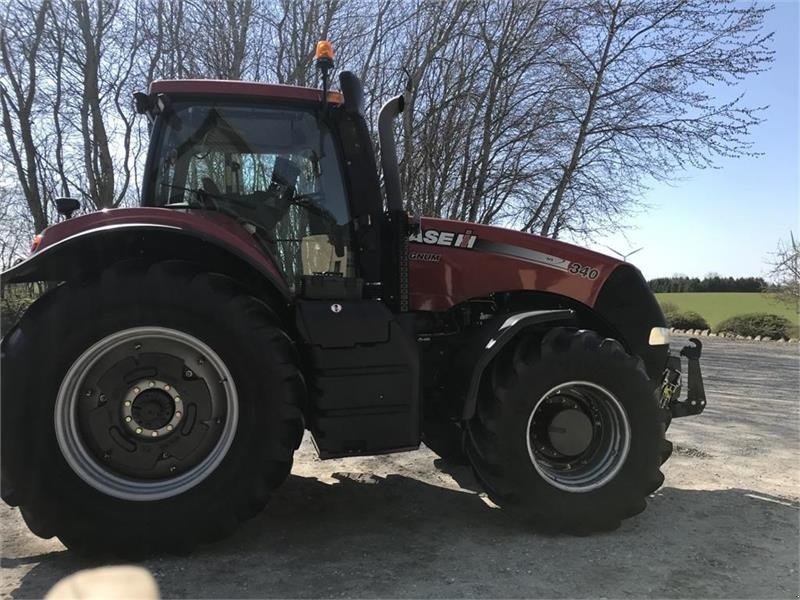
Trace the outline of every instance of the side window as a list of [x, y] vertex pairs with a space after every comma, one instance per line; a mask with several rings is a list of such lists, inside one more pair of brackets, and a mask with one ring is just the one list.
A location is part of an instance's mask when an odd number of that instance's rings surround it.
[[161, 204], [184, 202], [195, 208], [222, 212], [255, 225], [257, 238], [275, 258], [290, 284], [296, 284], [302, 275], [321, 273], [338, 273], [344, 276], [355, 276], [355, 259], [350, 242], [350, 216], [338, 156], [330, 135], [320, 132], [316, 119], [309, 113], [266, 108], [220, 105], [201, 107], [194, 106], [174, 110], [181, 126], [168, 128], [162, 147], [158, 192]]

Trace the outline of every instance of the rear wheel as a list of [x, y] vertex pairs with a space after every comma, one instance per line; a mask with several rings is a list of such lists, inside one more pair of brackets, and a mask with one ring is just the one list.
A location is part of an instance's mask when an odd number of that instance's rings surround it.
[[136, 264], [118, 265], [89, 281], [62, 285], [35, 304], [3, 342], [2, 448], [3, 499], [18, 505], [31, 530], [42, 537], [58, 536], [68, 547], [130, 555], [156, 550], [185, 551], [200, 542], [220, 538], [264, 507], [270, 491], [290, 473], [293, 453], [302, 438], [305, 390], [292, 344], [268, 306], [242, 292], [225, 276], [206, 273], [185, 262], [164, 262], [147, 267]]
[[504, 351], [494, 362], [490, 381], [484, 386], [475, 417], [468, 425], [466, 448], [477, 477], [497, 504], [544, 529], [579, 533], [617, 528], [621, 520], [645, 509], [645, 497], [664, 482], [659, 470], [665, 446], [663, 413], [658, 407], [652, 385], [639, 360], [627, 354], [616, 340], [602, 338], [593, 332], [559, 328], [541, 336], [528, 336]]

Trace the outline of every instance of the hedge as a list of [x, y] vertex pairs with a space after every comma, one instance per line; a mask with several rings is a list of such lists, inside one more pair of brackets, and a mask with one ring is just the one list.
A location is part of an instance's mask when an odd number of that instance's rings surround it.
[[694, 311], [681, 312], [665, 313], [667, 324], [674, 329], [688, 330], [692, 329], [697, 330], [709, 330], [710, 326], [703, 316]]
[[693, 329], [705, 330], [710, 329], [708, 322], [698, 313], [694, 311], [689, 311], [681, 312], [676, 304], [669, 302], [662, 302], [661, 307], [663, 312], [668, 326], [673, 328], [682, 330]]
[[736, 335], [749, 336], [755, 337], [756, 336], [767, 337], [773, 339], [778, 339], [789, 338], [792, 327], [791, 321], [779, 315], [765, 313], [749, 313], [728, 318], [717, 325], [716, 330], [722, 332], [732, 333]]

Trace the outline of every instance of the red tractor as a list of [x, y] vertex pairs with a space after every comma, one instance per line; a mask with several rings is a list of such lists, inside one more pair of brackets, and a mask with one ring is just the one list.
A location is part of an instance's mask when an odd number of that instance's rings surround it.
[[382, 193], [359, 80], [350, 71], [339, 74], [341, 92], [328, 91], [329, 46], [319, 45], [324, 89], [213, 80], [157, 81], [135, 98], [137, 109], [151, 120], [151, 138], [139, 207], [102, 211], [71, 218], [78, 201], [58, 199], [63, 220], [36, 237], [31, 256], [3, 274], [3, 284], [47, 280], [49, 289], [2, 339], [2, 496], [40, 537], [58, 536], [68, 547], [125, 554], [182, 550], [222, 536], [264, 508], [270, 494], [290, 473], [293, 457], [307, 428], [322, 459], [416, 450], [421, 441], [449, 461], [467, 461], [490, 498], [505, 511], [541, 529], [577, 533], [607, 530], [645, 509], [646, 498], [664, 482], [659, 468], [672, 451], [664, 435], [672, 417], [701, 413], [705, 405], [697, 342], [683, 349], [689, 368], [688, 397], [680, 399], [681, 357], [670, 353], [665, 318], [640, 272], [631, 265], [567, 243], [485, 225], [430, 218], [411, 219], [403, 208], [393, 130], [404, 103], [402, 95], [384, 104], [378, 123], [384, 189]]

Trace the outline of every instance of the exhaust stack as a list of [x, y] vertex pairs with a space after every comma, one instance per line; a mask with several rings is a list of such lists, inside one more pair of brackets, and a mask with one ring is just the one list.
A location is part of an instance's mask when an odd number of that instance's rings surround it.
[[380, 149], [380, 158], [384, 179], [384, 184], [387, 201], [387, 208], [389, 212], [403, 210], [403, 203], [395, 138], [393, 129], [395, 119], [403, 112], [405, 105], [405, 97], [401, 95], [386, 102], [381, 109], [378, 120], [378, 129]]

